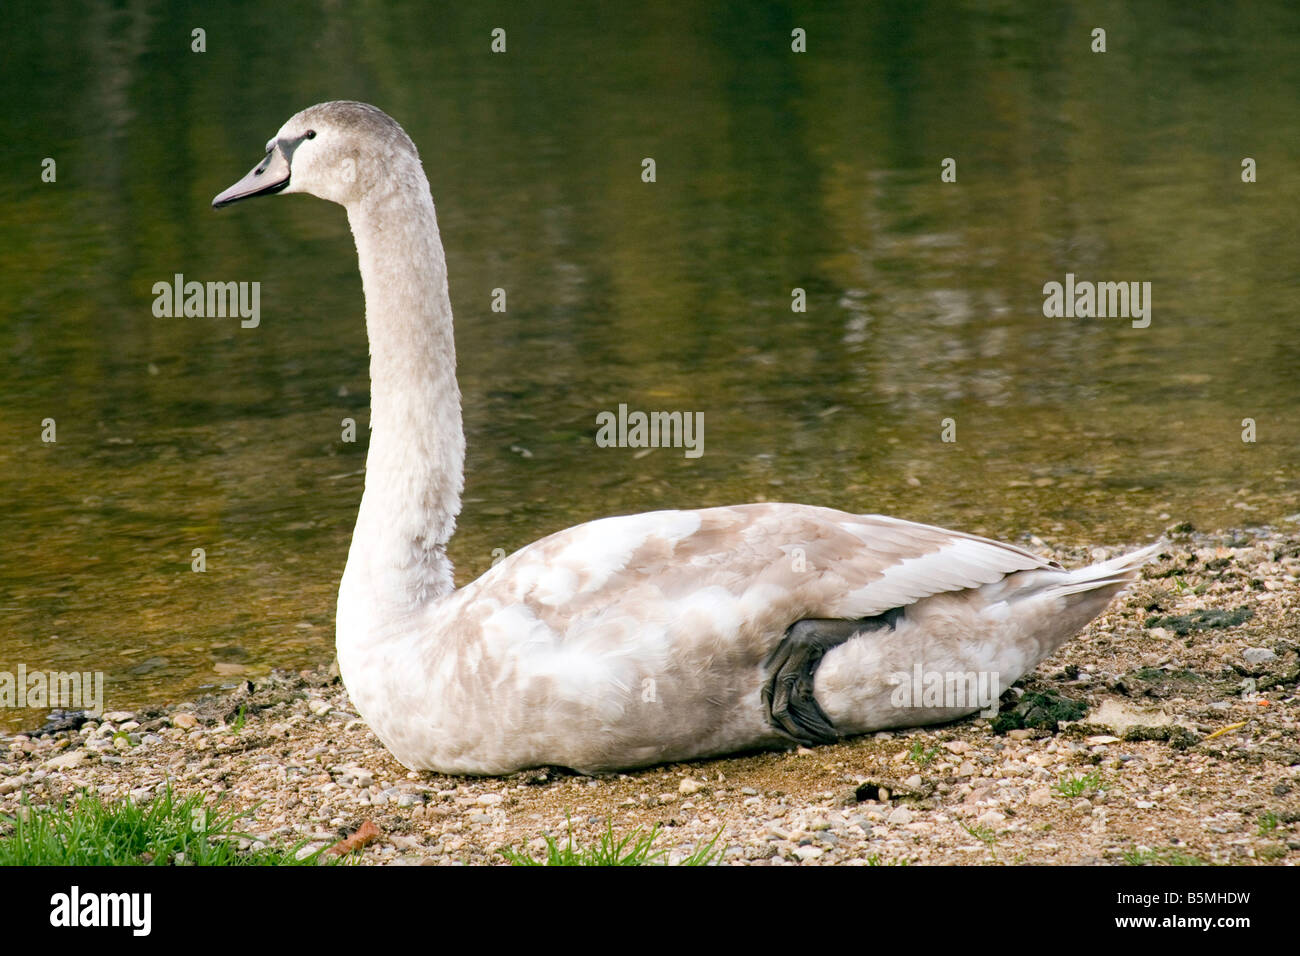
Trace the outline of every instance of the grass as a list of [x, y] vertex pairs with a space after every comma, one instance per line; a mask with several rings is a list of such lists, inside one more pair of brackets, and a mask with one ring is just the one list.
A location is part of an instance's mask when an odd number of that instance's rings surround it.
[[908, 752], [908, 758], [921, 767], [928, 766], [940, 752], [940, 748], [936, 747], [927, 750], [919, 740], [913, 743]]
[[224, 812], [218, 807], [204, 807], [202, 794], [179, 797], [167, 789], [146, 803], [136, 804], [126, 797], [105, 803], [98, 795], [83, 792], [74, 802], [42, 807], [24, 806], [16, 817], [0, 815], [0, 865], [48, 866], [53, 865], [98, 866], [171, 865], [221, 866], [236, 865], [314, 865], [323, 849], [297, 860], [295, 855], [303, 843], [287, 849], [239, 849], [239, 840], [251, 838], [235, 829], [235, 823], [249, 812]]
[[981, 825], [972, 826], [958, 820], [960, 826], [971, 836], [978, 840], [986, 846], [994, 862], [997, 861], [996, 845], [997, 839], [995, 831], [992, 827]]
[[[545, 835], [546, 851], [544, 858], [539, 860], [513, 847], [504, 847], [499, 852], [512, 866], [631, 866], [668, 864], [668, 850], [654, 849], [653, 844], [659, 833], [659, 825], [654, 826], [647, 834], [638, 827], [622, 838], [615, 838], [611, 821], [607, 821], [607, 828], [596, 845], [585, 848], [575, 846], [571, 822], [567, 843], [562, 848], [550, 835]], [[720, 862], [722, 852], [714, 847], [722, 832], [720, 829], [709, 842], [676, 864], [683, 866], [703, 866]]]
[[886, 860], [881, 858], [879, 854], [873, 853], [866, 858], [869, 867], [888, 866], [907, 866], [911, 865], [911, 859], [906, 857], [892, 860]]
[[970, 835], [991, 848], [996, 842], [996, 833], [991, 827], [980, 825], [972, 826], [960, 821], [959, 822], [963, 829]]
[[1134, 847], [1121, 855], [1126, 864], [1134, 866], [1154, 865], [1175, 866], [1198, 866], [1205, 865], [1205, 861], [1193, 855], [1174, 847], [1145, 849]]
[[1276, 813], [1269, 811], [1260, 815], [1258, 835], [1265, 836], [1275, 831], [1279, 825], [1279, 818]]
[[1082, 776], [1075, 776], [1058, 781], [1053, 787], [1062, 797], [1076, 798], [1100, 788], [1101, 776], [1097, 770]]

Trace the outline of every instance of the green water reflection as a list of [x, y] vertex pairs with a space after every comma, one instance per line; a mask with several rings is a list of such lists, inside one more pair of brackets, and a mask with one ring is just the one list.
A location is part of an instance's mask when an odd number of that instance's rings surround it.
[[[1028, 530], [1061, 544], [1138, 542], [1183, 519], [1206, 529], [1278, 521], [1298, 511], [1297, 158], [1300, 154], [1300, 9], [1277, 4], [1046, 4], [1034, 2], [605, 5], [239, 4], [214, 10], [148, 3], [8, 6], [0, 74], [2, 240], [0, 428], [0, 667], [104, 670], [110, 708], [187, 698], [203, 686], [329, 659], [335, 593], [360, 492], [367, 404], [366, 351], [354, 252], [341, 208], [290, 196], [212, 212], [208, 201], [258, 159], [262, 144], [298, 108], [333, 97], [373, 101], [403, 122], [424, 155], [448, 249], [469, 450], [467, 501], [453, 549], [462, 582], [486, 569], [493, 555], [584, 519], [634, 510], [779, 498], [894, 514], [1015, 539]], [[705, 455], [595, 448], [595, 414], [618, 406], [704, 412]], [[1044, 319], [1042, 285], [1066, 276], [1153, 283], [1152, 322]], [[192, 279], [261, 282], [262, 323], [153, 317], [151, 287], [178, 272]], [[1108, 53], [1089, 52], [1092, 27], [1108, 29]], [[340, 443], [340, 421], [361, 421], [357, 444]], [[508, 53], [488, 52], [494, 26], [507, 28]], [[808, 54], [789, 52], [793, 27], [808, 31]], [[942, 158], [958, 160], [958, 183], [940, 183]], [[1258, 161], [1258, 183], [1240, 182], [1244, 156]], [[489, 311], [496, 287], [508, 289], [508, 313]], [[807, 290], [807, 313], [791, 312], [791, 288]], [[57, 159], [57, 183], [40, 182], [43, 158]], [[190, 52], [192, 28], [206, 29], [207, 53]], [[206, 549], [207, 573], [191, 573], [191, 549]], [[40, 442], [44, 418], [56, 419], [58, 444]], [[958, 442], [940, 442], [941, 419], [955, 419]], [[639, 178], [645, 156], [657, 160], [657, 183]], [[1245, 417], [1257, 421], [1258, 442], [1240, 441]]]

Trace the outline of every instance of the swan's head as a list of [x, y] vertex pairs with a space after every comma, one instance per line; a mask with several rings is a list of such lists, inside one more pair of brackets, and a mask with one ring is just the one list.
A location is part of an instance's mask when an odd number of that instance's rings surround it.
[[279, 193], [305, 193], [346, 206], [358, 202], [377, 189], [387, 190], [404, 183], [414, 184], [424, 179], [417, 152], [407, 134], [390, 116], [372, 105], [347, 101], [336, 101], [311, 106], [289, 119], [266, 145], [266, 156], [245, 177], [216, 196], [211, 203], [217, 208], [251, 197]]

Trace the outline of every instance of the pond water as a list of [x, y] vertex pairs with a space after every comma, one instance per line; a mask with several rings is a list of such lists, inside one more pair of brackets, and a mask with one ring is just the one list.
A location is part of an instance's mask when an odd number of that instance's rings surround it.
[[[1179, 520], [1209, 529], [1283, 521], [1300, 510], [1299, 321], [1300, 10], [1292, 5], [1050, 5], [1030, 2], [602, 5], [243, 4], [191, 14], [157, 3], [20, 5], [7, 9], [0, 150], [0, 349], [6, 368], [0, 383], [0, 669], [102, 670], [110, 709], [180, 700], [247, 675], [330, 660], [335, 595], [362, 486], [368, 401], [366, 345], [355, 256], [343, 209], [306, 197], [272, 197], [214, 212], [208, 202], [258, 160], [266, 139], [298, 108], [331, 98], [370, 100], [400, 120], [423, 153], [447, 246], [469, 452], [465, 506], [452, 550], [461, 583], [542, 534], [600, 515], [768, 499], [877, 511], [1006, 538], [1109, 546], [1148, 541]], [[703, 413], [703, 455], [596, 446], [596, 415], [618, 407]], [[260, 281], [260, 321], [155, 317], [153, 285], [179, 273], [194, 281]], [[1045, 317], [1044, 284], [1082, 280], [1150, 283], [1149, 319]], [[9, 710], [0, 727], [38, 724], [41, 713]], [[345, 417], [360, 422], [356, 443], [339, 440]], [[492, 28], [506, 29], [507, 52], [490, 52]], [[1094, 27], [1106, 28], [1107, 52], [1092, 53]], [[807, 53], [791, 52], [793, 29], [806, 30]], [[495, 288], [507, 289], [507, 312], [491, 311]], [[194, 548], [205, 549], [206, 573], [191, 571]], [[1242, 182], [1244, 158], [1256, 161], [1257, 182]], [[956, 182], [942, 182], [944, 158], [956, 160]], [[56, 182], [41, 181], [45, 158], [56, 160]], [[791, 311], [794, 288], [805, 290], [806, 312]], [[656, 182], [642, 182], [644, 158], [654, 158]], [[192, 51], [192, 29], [203, 28], [206, 52]]]

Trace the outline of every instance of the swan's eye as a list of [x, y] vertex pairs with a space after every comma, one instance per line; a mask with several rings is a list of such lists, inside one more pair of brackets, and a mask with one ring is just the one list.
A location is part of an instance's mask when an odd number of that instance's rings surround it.
[[306, 134], [306, 139], [314, 139], [317, 133], [313, 130], [308, 130]]

